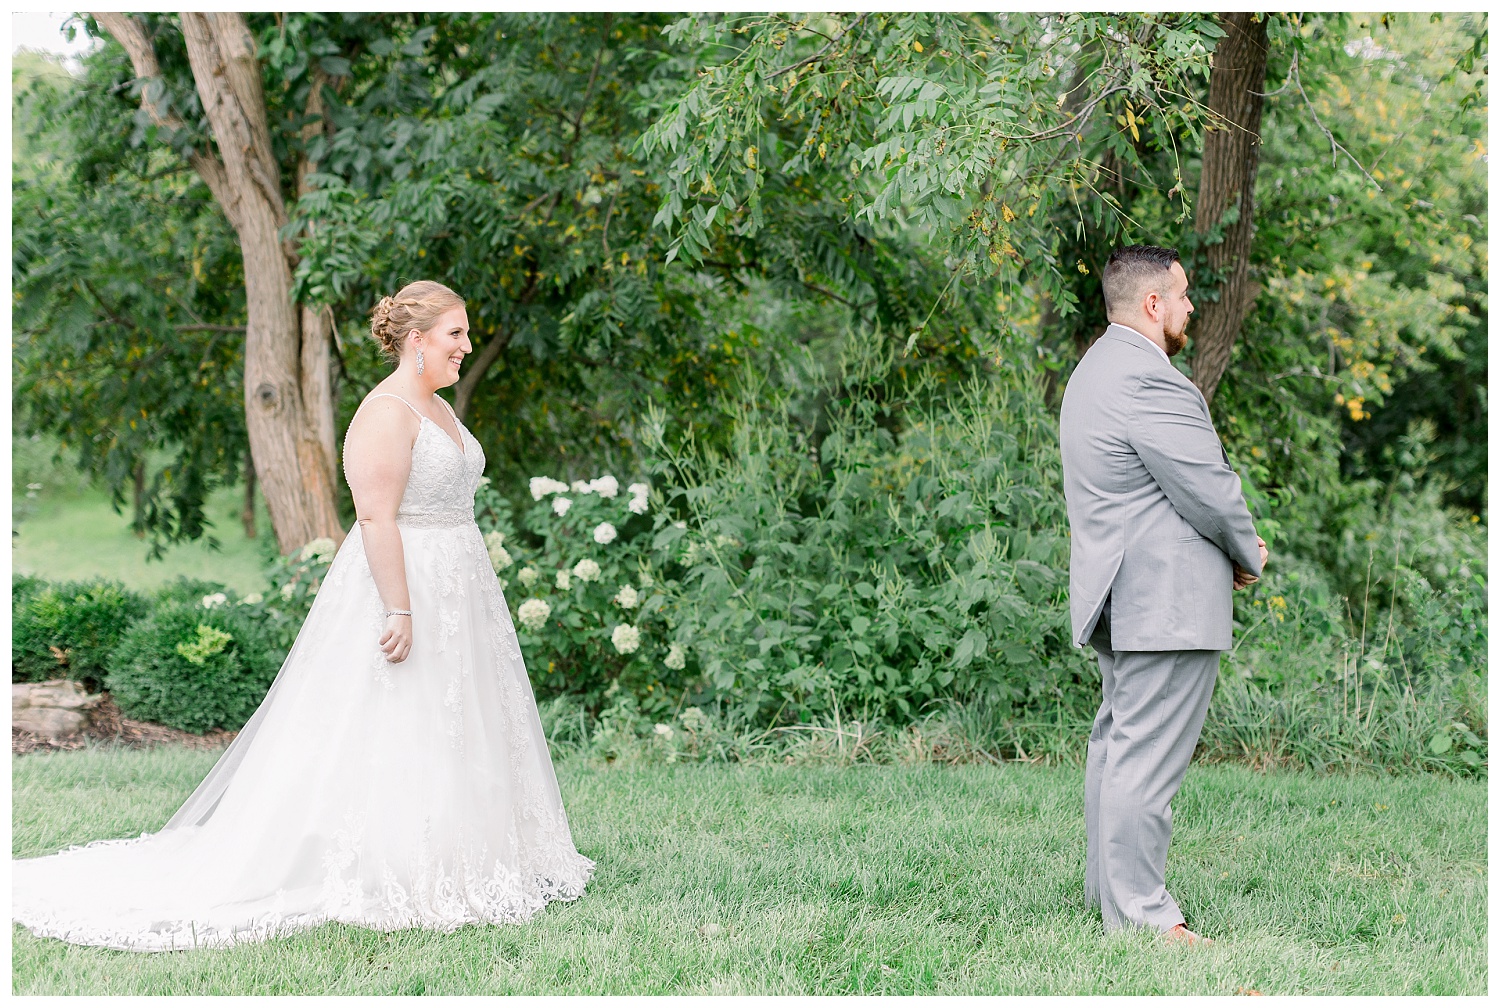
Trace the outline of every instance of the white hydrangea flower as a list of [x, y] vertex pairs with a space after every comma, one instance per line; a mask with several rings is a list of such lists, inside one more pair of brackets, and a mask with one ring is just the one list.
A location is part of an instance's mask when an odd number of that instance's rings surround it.
[[571, 572], [581, 580], [587, 582], [593, 582], [599, 580], [601, 573], [600, 565], [594, 560], [586, 558], [576, 563]]
[[571, 579], [568, 571], [558, 571], [555, 580], [556, 587], [561, 590], [568, 590], [571, 586]]
[[518, 572], [517, 576], [522, 585], [529, 588], [535, 584], [539, 577], [539, 571], [530, 565]]
[[570, 507], [572, 502], [569, 498], [557, 497], [552, 501], [552, 507], [556, 515], [560, 517], [565, 515]]
[[596, 543], [602, 544], [607, 544], [615, 540], [617, 536], [617, 530], [610, 522], [602, 522], [593, 530], [593, 538]]
[[227, 604], [227, 595], [222, 592], [216, 592], [202, 597], [200, 603], [203, 608], [214, 608]]
[[293, 595], [295, 591], [295, 586], [293, 582], [288, 582], [280, 587], [279, 594], [284, 599], [290, 599]]
[[639, 604], [639, 596], [636, 590], [633, 586], [627, 584], [621, 587], [617, 594], [613, 597], [613, 601], [622, 607], [627, 609], [634, 608]]
[[298, 559], [304, 562], [311, 560], [324, 561], [332, 559], [338, 549], [332, 538], [320, 537], [312, 540], [303, 546]]
[[611, 499], [618, 495], [619, 487], [618, 481], [611, 475], [607, 474], [594, 480], [589, 484], [590, 488], [602, 498]]
[[263, 594], [259, 592], [252, 592], [241, 599], [239, 605], [255, 605], [263, 602]]
[[503, 545], [504, 535], [498, 531], [494, 531], [485, 535], [484, 539], [488, 556], [496, 573], [512, 565], [513, 559]]
[[551, 612], [551, 607], [546, 601], [536, 598], [530, 598], [523, 602], [517, 609], [517, 619], [527, 628], [533, 631], [538, 631], [544, 626]]
[[613, 630], [611, 636], [612, 643], [620, 654], [630, 654], [639, 648], [641, 640], [639, 630], [631, 624], [619, 624]]
[[568, 491], [568, 484], [546, 477], [532, 477], [529, 482], [529, 488], [534, 500], [539, 500], [546, 495]]
[[593, 488], [592, 483], [581, 480], [574, 480], [571, 485], [571, 490], [576, 493], [583, 494], [588, 494], [593, 492]]
[[627, 506], [630, 511], [636, 514], [646, 514], [649, 508], [648, 498], [649, 494], [649, 485], [640, 481], [632, 484], [627, 488], [632, 497]]
[[663, 663], [667, 668], [675, 670], [680, 670], [684, 668], [686, 663], [686, 653], [681, 644], [673, 643], [670, 647], [667, 655]]
[[674, 730], [670, 725], [663, 723], [657, 723], [654, 727], [654, 733], [665, 738], [669, 739], [675, 734]]

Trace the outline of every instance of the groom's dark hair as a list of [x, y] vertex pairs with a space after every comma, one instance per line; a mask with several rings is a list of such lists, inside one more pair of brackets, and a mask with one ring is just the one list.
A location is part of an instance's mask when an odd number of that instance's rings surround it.
[[1112, 316], [1117, 312], [1132, 312], [1152, 285], [1161, 282], [1173, 264], [1181, 260], [1175, 249], [1146, 245], [1131, 245], [1115, 249], [1108, 259], [1101, 278], [1107, 314]]

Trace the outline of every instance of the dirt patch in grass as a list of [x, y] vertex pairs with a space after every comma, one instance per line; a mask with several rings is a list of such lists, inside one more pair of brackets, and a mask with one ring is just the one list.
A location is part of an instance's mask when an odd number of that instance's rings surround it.
[[124, 718], [109, 694], [105, 692], [101, 704], [93, 712], [91, 723], [84, 731], [55, 740], [13, 727], [12, 732], [12, 753], [17, 754], [47, 750], [77, 750], [100, 742], [117, 744], [131, 748], [147, 748], [162, 744], [173, 744], [195, 749], [225, 748], [238, 732], [217, 729], [198, 735], [161, 725]]

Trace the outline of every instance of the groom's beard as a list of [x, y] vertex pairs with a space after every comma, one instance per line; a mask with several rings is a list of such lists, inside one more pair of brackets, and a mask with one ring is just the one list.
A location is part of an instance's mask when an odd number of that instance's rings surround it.
[[1166, 352], [1169, 358], [1178, 354], [1186, 347], [1185, 326], [1185, 319], [1183, 325], [1175, 332], [1164, 329], [1163, 336]]

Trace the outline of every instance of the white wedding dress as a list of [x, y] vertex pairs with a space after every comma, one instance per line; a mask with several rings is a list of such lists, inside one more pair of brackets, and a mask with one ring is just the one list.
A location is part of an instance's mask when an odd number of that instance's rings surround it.
[[423, 417], [413, 449], [410, 476], [398, 513], [413, 615], [414, 643], [405, 662], [389, 664], [376, 644], [385, 624], [357, 523], [339, 549], [286, 661], [259, 709], [193, 794], [160, 831], [134, 838], [99, 841], [46, 857], [13, 861], [13, 918], [38, 935], [123, 950], [155, 951], [232, 945], [337, 921], [383, 931], [418, 927], [446, 931], [470, 924], [527, 921], [549, 901], [580, 897], [595, 864], [575, 850], [512, 621], [473, 514], [473, 499], [484, 465], [481, 446], [460, 423], [463, 449], [437, 424]]

